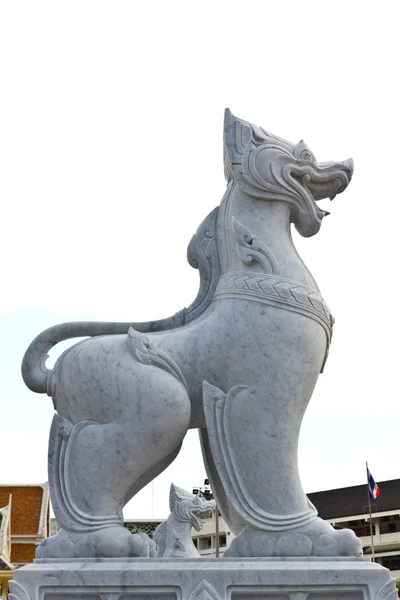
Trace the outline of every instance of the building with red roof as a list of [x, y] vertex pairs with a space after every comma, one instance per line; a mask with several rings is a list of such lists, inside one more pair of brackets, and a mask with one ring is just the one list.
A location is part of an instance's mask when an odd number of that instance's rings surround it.
[[0, 595], [6, 596], [8, 591], [8, 581], [12, 578], [13, 570], [18, 567], [33, 561], [37, 546], [50, 535], [50, 507], [49, 486], [47, 482], [39, 485], [0, 485]]

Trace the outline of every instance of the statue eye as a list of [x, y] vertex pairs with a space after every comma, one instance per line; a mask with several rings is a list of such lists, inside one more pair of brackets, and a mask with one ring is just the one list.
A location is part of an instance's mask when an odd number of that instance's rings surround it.
[[313, 157], [309, 151], [305, 150], [306, 151], [301, 152], [300, 157], [301, 159], [306, 160], [313, 160]]
[[313, 154], [304, 142], [305, 141], [301, 140], [294, 149], [294, 154], [295, 158], [303, 160], [311, 161], [315, 162], [315, 158]]

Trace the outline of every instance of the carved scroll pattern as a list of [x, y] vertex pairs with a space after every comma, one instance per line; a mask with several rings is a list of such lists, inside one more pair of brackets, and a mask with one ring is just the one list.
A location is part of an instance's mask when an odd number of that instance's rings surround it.
[[8, 600], [30, 600], [29, 594], [28, 593], [22, 585], [15, 581], [11, 580], [9, 583], [9, 587], [10, 591], [8, 595]]
[[215, 589], [207, 580], [203, 579], [193, 590], [189, 596], [188, 600], [222, 600], [220, 596]]
[[232, 228], [237, 240], [236, 249], [239, 258], [246, 264], [250, 264], [254, 262], [259, 263], [262, 267], [264, 272], [270, 274], [278, 274], [279, 269], [277, 261], [271, 249], [262, 242], [246, 227], [232, 216]]
[[376, 596], [376, 600], [396, 600], [398, 597], [395, 579], [391, 579], [391, 580], [385, 583], [378, 591]]
[[[224, 135], [224, 169], [228, 181], [234, 180], [242, 190], [251, 196], [273, 201], [283, 201], [292, 204], [297, 210], [293, 211], [293, 220], [299, 230], [304, 235], [313, 235], [319, 230], [323, 217], [328, 213], [318, 207], [306, 184], [310, 177], [316, 179], [321, 178], [320, 169], [308, 149], [306, 154], [310, 157], [305, 164], [299, 164], [298, 157], [303, 163], [302, 151], [303, 145], [298, 156], [299, 147], [236, 117], [228, 109], [225, 114]], [[333, 173], [331, 178], [337, 178], [343, 191], [350, 180], [339, 166]], [[268, 161], [268, 171], [261, 169], [259, 165]], [[265, 158], [261, 157], [264, 152]]]
[[168, 354], [159, 349], [154, 343], [150, 341], [148, 337], [138, 332], [132, 328], [130, 328], [128, 334], [128, 342], [138, 361], [144, 364], [157, 366], [179, 380], [184, 386], [187, 391], [188, 388], [187, 383], [179, 367]]
[[182, 319], [182, 324], [191, 322], [206, 310], [212, 300], [218, 280], [220, 272], [220, 268], [218, 254], [216, 244], [216, 222], [219, 209], [218, 206], [209, 214], [200, 226], [190, 242], [187, 251], [187, 258], [190, 265], [194, 268], [199, 270], [200, 278], [200, 285], [198, 293], [195, 299], [188, 308], [181, 311]]

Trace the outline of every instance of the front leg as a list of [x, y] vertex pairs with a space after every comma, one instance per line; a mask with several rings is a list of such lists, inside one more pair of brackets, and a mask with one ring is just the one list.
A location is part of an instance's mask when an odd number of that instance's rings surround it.
[[[210, 447], [219, 480], [224, 488], [223, 500], [229, 499], [226, 522], [231, 526], [230, 517], [238, 515], [246, 525], [232, 543], [225, 556], [249, 557], [254, 556], [358, 556], [362, 554], [361, 542], [351, 530], [335, 531], [329, 524], [318, 518], [317, 512], [302, 490], [297, 467], [297, 435], [300, 423], [297, 428], [269, 418], [274, 410], [260, 412], [257, 397], [261, 390], [241, 385], [231, 388], [227, 394], [204, 381], [204, 404]], [[233, 523], [234, 528], [238, 526], [237, 519]], [[261, 482], [255, 486], [256, 477]], [[271, 442], [269, 446], [266, 437]]]

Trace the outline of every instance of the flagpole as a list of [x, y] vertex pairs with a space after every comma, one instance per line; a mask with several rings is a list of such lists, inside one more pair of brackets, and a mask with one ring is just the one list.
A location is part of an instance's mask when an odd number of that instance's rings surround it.
[[372, 562], [375, 562], [374, 547], [373, 529], [372, 522], [372, 515], [371, 500], [369, 488], [368, 468], [368, 464], [366, 461], [367, 486], [368, 500], [370, 523], [371, 548], [372, 550]]

